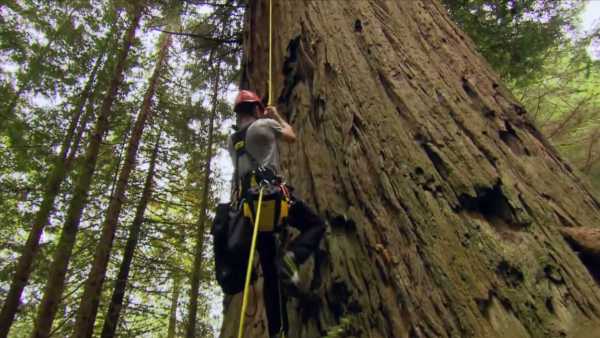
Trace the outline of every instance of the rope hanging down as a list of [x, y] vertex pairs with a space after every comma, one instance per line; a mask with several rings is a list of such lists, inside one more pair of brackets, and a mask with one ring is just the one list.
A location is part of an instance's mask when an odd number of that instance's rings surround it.
[[268, 66], [268, 106], [272, 105], [272, 0], [269, 0], [269, 32], [268, 61], [269, 65]]
[[[238, 333], [238, 338], [243, 338], [243, 332], [245, 316], [248, 300], [248, 292], [252, 271], [257, 236], [258, 234], [258, 226], [260, 217], [264, 187], [261, 187], [259, 193], [258, 204], [252, 237], [245, 282], [243, 294]], [[269, 26], [268, 67], [268, 106], [272, 105], [272, 0], [269, 0]]]
[[248, 262], [245, 283], [242, 301], [242, 306], [241, 310], [239, 327], [238, 332], [238, 338], [243, 338], [243, 330], [246, 310], [247, 306], [248, 298], [248, 292], [252, 271], [255, 250], [256, 242], [258, 231], [258, 226], [259, 222], [262, 203], [263, 193], [263, 187], [260, 188], [257, 211], [255, 220]]

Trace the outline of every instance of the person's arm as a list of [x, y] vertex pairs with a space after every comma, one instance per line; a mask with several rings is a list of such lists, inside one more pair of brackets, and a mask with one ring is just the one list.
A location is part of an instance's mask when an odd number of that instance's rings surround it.
[[281, 126], [281, 138], [288, 143], [292, 143], [296, 141], [296, 135], [292, 127], [281, 117], [277, 111], [276, 107], [272, 106], [265, 107], [264, 116], [276, 120]]

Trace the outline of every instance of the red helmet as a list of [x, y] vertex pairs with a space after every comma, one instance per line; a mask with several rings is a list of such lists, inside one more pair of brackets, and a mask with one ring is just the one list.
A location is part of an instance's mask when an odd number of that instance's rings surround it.
[[257, 103], [262, 109], [263, 105], [262, 102], [259, 96], [255, 93], [251, 91], [247, 90], [241, 90], [238, 94], [235, 100], [234, 108], [234, 112], [235, 111], [238, 105], [242, 103]]

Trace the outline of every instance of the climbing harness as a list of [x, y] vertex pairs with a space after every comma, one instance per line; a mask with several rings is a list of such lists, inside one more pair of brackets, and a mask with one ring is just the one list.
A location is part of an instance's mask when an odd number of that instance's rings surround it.
[[[263, 216], [259, 221], [259, 229], [261, 232], [268, 231], [273, 231], [278, 225], [283, 223], [288, 214], [290, 202], [290, 197], [288, 189], [278, 176], [269, 168], [259, 166], [258, 161], [247, 151], [245, 141], [246, 137], [246, 133], [250, 125], [236, 132], [232, 136], [232, 141], [235, 154], [235, 168], [237, 181], [234, 182], [236, 186], [235, 190], [237, 199], [241, 202], [241, 207], [243, 211], [243, 215], [249, 219], [254, 223], [256, 206], [255, 204], [259, 183], [265, 181], [269, 183], [263, 186], [264, 192], [264, 196], [262, 204], [263, 212]], [[244, 154], [249, 159], [253, 167], [258, 168], [238, 178], [237, 172], [239, 167], [239, 160]]]
[[[254, 198], [251, 197], [252, 193], [255, 189], [250, 189], [249, 197], [242, 200], [243, 215], [254, 222], [255, 218], [258, 219], [259, 232], [268, 232], [275, 231], [279, 224], [283, 224], [288, 215], [289, 209], [289, 203], [282, 191], [281, 185], [272, 184], [270, 181], [269, 183], [261, 188], [263, 191], [263, 200], [262, 204], [263, 212], [260, 219], [255, 214], [256, 207]], [[252, 178], [257, 177], [253, 173]]]

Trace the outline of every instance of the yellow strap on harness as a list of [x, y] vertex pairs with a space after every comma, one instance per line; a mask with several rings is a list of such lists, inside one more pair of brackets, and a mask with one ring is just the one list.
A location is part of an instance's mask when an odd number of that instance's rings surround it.
[[258, 204], [257, 211], [252, 238], [247, 269], [242, 301], [242, 307], [240, 317], [240, 321], [238, 333], [238, 338], [243, 338], [243, 329], [248, 299], [248, 292], [252, 271], [256, 241], [258, 233], [258, 227], [260, 216], [262, 202], [263, 192], [263, 188], [261, 187], [259, 194]]
[[[289, 202], [286, 198], [282, 198], [279, 201], [279, 208], [277, 208], [277, 200], [268, 200], [262, 202], [262, 216], [259, 221], [259, 232], [270, 232], [274, 230], [276, 226], [282, 224], [287, 217], [289, 212]], [[243, 206], [243, 215], [254, 222], [254, 210], [247, 201], [244, 201]]]

